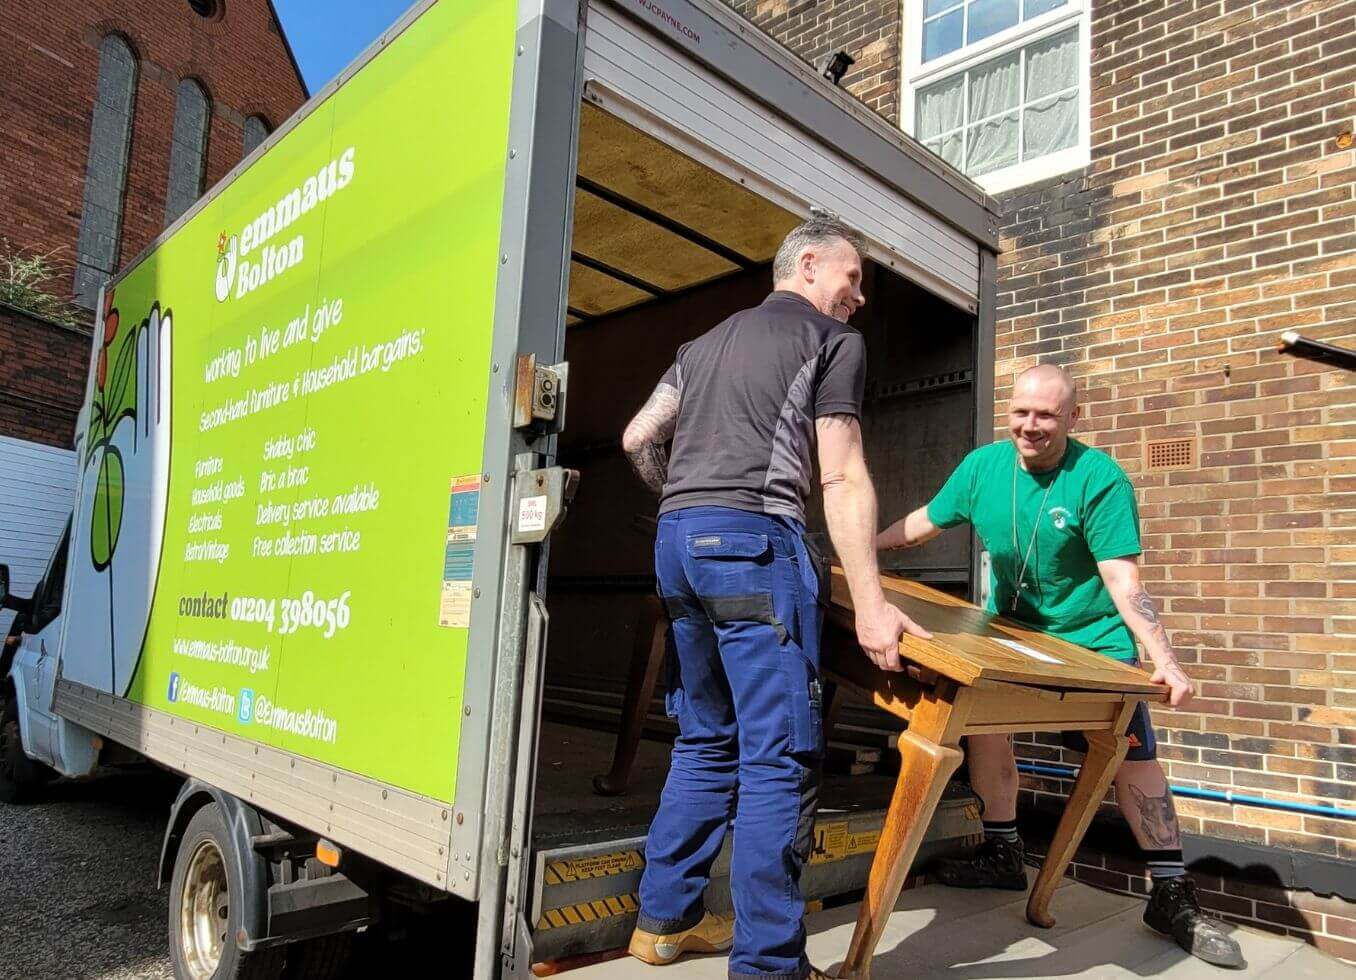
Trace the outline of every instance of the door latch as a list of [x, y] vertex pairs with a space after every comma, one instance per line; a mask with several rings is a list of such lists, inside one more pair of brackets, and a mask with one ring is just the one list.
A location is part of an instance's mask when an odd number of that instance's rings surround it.
[[558, 466], [539, 469], [522, 471], [516, 474], [513, 496], [511, 543], [516, 545], [542, 542], [561, 521], [577, 487], [579, 471]]
[[568, 378], [568, 361], [552, 365], [537, 365], [535, 354], [525, 354], [518, 357], [515, 381], [514, 416], [513, 424], [515, 429], [527, 429], [537, 434], [552, 434], [562, 430], [565, 420], [565, 400]]

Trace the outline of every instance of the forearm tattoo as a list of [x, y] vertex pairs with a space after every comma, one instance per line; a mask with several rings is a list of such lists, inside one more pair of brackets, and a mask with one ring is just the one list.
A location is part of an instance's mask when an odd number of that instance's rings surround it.
[[1141, 587], [1130, 596], [1130, 604], [1149, 624], [1151, 634], [1160, 638], [1167, 644], [1166, 633], [1161, 625], [1155, 603], [1146, 590]]
[[1171, 790], [1158, 797], [1150, 797], [1134, 786], [1130, 786], [1131, 796], [1140, 816], [1140, 826], [1145, 838], [1159, 850], [1174, 849], [1179, 846], [1180, 838], [1179, 825]]
[[626, 452], [633, 468], [644, 484], [656, 495], [661, 495], [667, 474], [668, 458], [664, 445], [673, 435], [676, 425], [679, 403], [678, 391], [673, 387], [662, 382], [656, 388], [647, 402], [628, 425], [624, 438], [624, 444], [638, 447]]
[[1184, 680], [1185, 675], [1175, 661], [1175, 655], [1166, 631], [1160, 621], [1155, 602], [1144, 588], [1140, 587], [1130, 597], [1129, 604], [1147, 624], [1149, 635], [1160, 643], [1163, 651], [1171, 657], [1173, 662], [1167, 670], [1181, 674]]
[[638, 450], [627, 454], [633, 469], [648, 489], [657, 496], [662, 494], [666, 478], [668, 461], [667, 453], [663, 446], [652, 443], [644, 443]]

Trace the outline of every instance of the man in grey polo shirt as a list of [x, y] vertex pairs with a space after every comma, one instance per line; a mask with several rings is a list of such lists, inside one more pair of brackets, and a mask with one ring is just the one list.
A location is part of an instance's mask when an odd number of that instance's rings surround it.
[[[729, 976], [798, 979], [822, 976], [806, 960], [799, 877], [808, 855], [823, 747], [819, 669], [820, 612], [818, 576], [804, 541], [805, 509], [817, 460], [826, 519], [853, 598], [858, 639], [865, 654], [883, 669], [899, 670], [898, 642], [903, 632], [929, 635], [883, 598], [875, 556], [876, 496], [864, 462], [859, 421], [865, 380], [865, 342], [846, 320], [864, 304], [857, 235], [835, 218], [817, 215], [788, 234], [773, 263], [775, 291], [758, 307], [738, 313], [684, 347], [622, 439], [639, 477], [661, 498], [655, 553], [657, 581], [671, 619], [677, 669], [670, 674], [666, 704], [681, 726], [661, 804], [649, 833], [632, 954], [651, 964], [669, 963], [685, 952], [730, 951]], [[705, 912], [702, 893], [732, 816], [735, 834], [731, 878], [736, 921]]]

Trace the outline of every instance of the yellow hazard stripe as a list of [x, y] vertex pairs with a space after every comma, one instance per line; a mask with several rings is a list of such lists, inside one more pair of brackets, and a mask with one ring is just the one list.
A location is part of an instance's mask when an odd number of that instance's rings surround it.
[[553, 861], [547, 864], [543, 875], [545, 884], [552, 885], [613, 876], [639, 870], [645, 865], [639, 850], [632, 850], [613, 852], [593, 856]]
[[539, 932], [571, 925], [579, 925], [604, 919], [638, 913], [638, 902], [636, 893], [628, 893], [591, 901], [563, 906], [547, 910], [543, 914], [536, 927]]

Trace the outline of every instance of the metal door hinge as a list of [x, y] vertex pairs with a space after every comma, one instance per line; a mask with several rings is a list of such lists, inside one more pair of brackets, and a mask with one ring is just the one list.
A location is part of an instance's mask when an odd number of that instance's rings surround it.
[[561, 431], [565, 421], [565, 398], [568, 379], [568, 361], [552, 365], [537, 365], [535, 354], [525, 354], [518, 357], [515, 381], [513, 425], [515, 429], [529, 429], [538, 434], [549, 434]]

